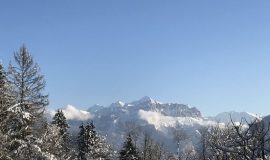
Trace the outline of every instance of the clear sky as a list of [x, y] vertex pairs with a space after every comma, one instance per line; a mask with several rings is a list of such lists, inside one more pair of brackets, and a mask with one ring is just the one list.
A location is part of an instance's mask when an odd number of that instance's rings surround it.
[[106, 105], [119, 100], [127, 102], [139, 99], [146, 95], [163, 102], [173, 102], [189, 104], [198, 108], [205, 115], [213, 115], [219, 112], [232, 110], [239, 111], [259, 112], [265, 115], [270, 113], [270, 1], [232, 0], [221, 1], [213, 0], [172, 0], [168, 1], [160, 0], [66, 0], [48, 0], [44, 1], [30, 0], [2, 0], [0, 4], [0, 58], [6, 66], [13, 57], [13, 53], [24, 43], [39, 64], [42, 72], [46, 77], [47, 85], [46, 89], [50, 96], [50, 108], [56, 108], [71, 104], [84, 109], [96, 103]]

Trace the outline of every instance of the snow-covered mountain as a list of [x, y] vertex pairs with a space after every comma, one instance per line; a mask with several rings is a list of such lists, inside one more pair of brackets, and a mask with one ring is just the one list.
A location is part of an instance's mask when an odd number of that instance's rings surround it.
[[155, 100], [149, 97], [144, 97], [139, 100], [127, 103], [120, 101], [113, 103], [107, 107], [102, 107], [94, 113], [95, 116], [93, 120], [99, 130], [110, 137], [111, 140], [115, 140], [114, 145], [120, 145], [122, 141], [122, 137], [126, 134], [127, 131], [133, 128], [136, 128], [142, 131], [146, 130], [152, 134], [158, 140], [170, 147], [175, 148], [172, 138], [171, 132], [173, 128], [177, 128], [181, 126], [185, 128], [188, 132], [193, 134], [192, 136], [196, 134], [195, 131], [203, 125], [213, 124], [215, 122], [205, 120], [198, 109], [184, 104], [168, 103], [162, 103]]
[[86, 111], [79, 110], [73, 106], [69, 105], [62, 110], [69, 121], [72, 131], [76, 131], [76, 129], [81, 122], [82, 121], [93, 120], [96, 127], [101, 134], [107, 135], [109, 140], [115, 145], [120, 147], [124, 136], [128, 131], [136, 129], [141, 133], [145, 131], [150, 132], [153, 137], [158, 141], [159, 141], [172, 151], [175, 151], [176, 147], [173, 137], [172, 131], [180, 129], [186, 131], [195, 145], [198, 143], [199, 137], [198, 131], [201, 127], [214, 125], [218, 122], [222, 123], [226, 123], [230, 122], [230, 114], [234, 121], [240, 122], [243, 117], [249, 122], [259, 117], [257, 115], [245, 112], [226, 112], [216, 115], [218, 116], [207, 118], [203, 117], [200, 111], [196, 108], [184, 104], [170, 103], [161, 103], [149, 97], [144, 97], [139, 100], [127, 103], [120, 101], [111, 104], [110, 106], [106, 107], [99, 105], [95, 105], [91, 107]]
[[226, 123], [226, 124], [231, 122], [231, 118], [234, 122], [240, 122], [244, 123], [248, 122], [249, 123], [255, 120], [256, 119], [261, 119], [262, 117], [260, 114], [256, 114], [247, 112], [238, 112], [232, 111], [230, 112], [224, 112], [220, 113], [214, 117], [209, 117], [209, 119], [215, 121], [219, 122]]
[[[170, 103], [166, 103], [164, 104], [153, 99], [149, 97], [144, 97], [139, 100], [128, 103], [125, 103], [121, 101], [116, 101], [118, 102], [113, 103], [108, 107], [101, 107], [101, 109], [97, 111], [96, 110], [97, 114], [102, 114], [108, 112], [116, 111], [123, 112], [138, 112], [139, 110], [150, 111], [158, 112], [163, 114], [163, 115], [175, 117], [202, 117], [200, 112], [197, 108], [188, 106], [189, 105], [182, 104]], [[91, 107], [89, 110], [93, 109]]]
[[97, 112], [99, 110], [104, 108], [104, 106], [97, 104], [94, 105], [87, 110], [88, 112], [93, 113]]

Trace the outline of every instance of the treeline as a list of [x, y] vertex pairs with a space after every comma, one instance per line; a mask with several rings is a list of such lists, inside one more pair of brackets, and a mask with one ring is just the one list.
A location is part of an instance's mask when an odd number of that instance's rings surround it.
[[[139, 135], [141, 135], [141, 145], [138, 146], [137, 149], [142, 154], [138, 154], [138, 159], [147, 160], [270, 160], [270, 126], [269, 121], [266, 120], [256, 119], [250, 123], [243, 118], [241, 122], [234, 122], [231, 117], [231, 122], [227, 124], [219, 123], [215, 125], [200, 128], [197, 132], [199, 135], [199, 141], [193, 145], [191, 138], [192, 137], [181, 125], [177, 126], [170, 131], [177, 148], [176, 147], [177, 153], [172, 153], [168, 152], [163, 146], [158, 143], [151, 137], [149, 133], [145, 132], [138, 134], [131, 132], [131, 139], [135, 145]], [[139, 128], [138, 127], [131, 127], [133, 128]]]
[[235, 123], [231, 119], [231, 123], [224, 126], [219, 126], [219, 125], [211, 127], [201, 129], [201, 158], [205, 160], [206, 159], [215, 159], [220, 160], [224, 159], [229, 160], [270, 160], [270, 147], [269, 122], [257, 119], [252, 122], [247, 122], [244, 118], [240, 124]]
[[108, 143], [105, 137], [99, 134], [96, 130], [93, 122], [83, 123], [78, 127], [78, 132], [75, 138], [68, 131], [69, 126], [62, 110], [58, 110], [55, 114], [51, 122], [48, 122], [44, 112], [49, 103], [48, 99], [48, 95], [44, 93], [46, 83], [37, 63], [35, 62], [25, 46], [22, 46], [19, 51], [14, 53], [14, 65], [12, 62], [6, 70], [1, 63], [0, 66], [0, 160], [102, 160], [112, 160], [116, 159], [123, 160], [203, 160], [241, 160], [270, 159], [270, 147], [269, 124], [260, 120], [237, 124], [233, 122], [225, 126], [217, 124], [216, 126], [201, 128], [198, 132], [200, 135], [200, 141], [197, 145], [188, 147], [188, 142], [189, 136], [181, 127], [171, 130], [176, 146], [177, 153], [171, 153], [160, 143], [155, 140], [149, 132], [137, 130], [135, 125], [129, 125], [126, 136], [121, 148], [117, 149]]

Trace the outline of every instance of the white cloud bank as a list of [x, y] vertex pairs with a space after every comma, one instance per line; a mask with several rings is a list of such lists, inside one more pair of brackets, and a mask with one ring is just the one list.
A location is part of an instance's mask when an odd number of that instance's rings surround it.
[[[67, 120], [80, 120], [84, 121], [90, 119], [91, 119], [95, 116], [93, 115], [89, 112], [77, 109], [77, 108], [71, 105], [67, 105], [66, 107], [62, 109], [63, 112]], [[53, 118], [53, 115], [57, 112], [55, 111], [51, 111], [50, 113]]]
[[191, 126], [196, 125], [204, 125], [208, 126], [209, 125], [213, 125], [217, 122], [205, 120], [200, 118], [186, 117], [176, 117], [166, 116], [158, 112], [149, 111], [139, 110], [138, 114], [140, 119], [147, 121], [150, 124], [154, 125], [157, 130], [162, 130], [163, 127], [174, 127], [179, 124], [182, 125], [187, 125]]

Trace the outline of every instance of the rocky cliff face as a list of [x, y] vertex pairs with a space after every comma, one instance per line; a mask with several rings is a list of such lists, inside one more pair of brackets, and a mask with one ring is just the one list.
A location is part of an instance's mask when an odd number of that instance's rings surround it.
[[152, 99], [153, 98], [147, 97], [143, 97], [142, 99], [130, 103], [126, 103], [119, 101], [110, 105], [109, 107], [102, 108], [101, 110], [97, 111], [97, 114], [100, 115], [111, 113], [117, 114], [118, 111], [120, 113], [118, 114], [130, 112], [131, 113], [135, 113], [139, 111], [140, 110], [158, 112], [166, 116], [177, 117], [185, 117], [202, 118], [202, 116], [200, 112], [197, 108], [188, 106], [188, 105], [183, 104], [171, 103], [162, 103]]

